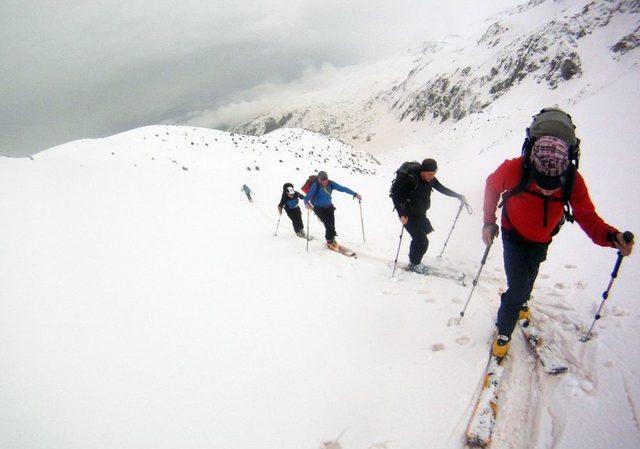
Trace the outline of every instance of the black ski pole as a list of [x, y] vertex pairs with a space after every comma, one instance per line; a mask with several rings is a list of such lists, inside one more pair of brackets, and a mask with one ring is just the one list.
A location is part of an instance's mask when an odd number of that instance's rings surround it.
[[361, 200], [359, 200], [359, 204], [361, 221], [362, 231], [363, 239], [363, 243], [366, 243], [365, 237], [364, 224], [362, 212]]
[[440, 254], [436, 257], [439, 259], [441, 258], [444, 251], [446, 247], [454, 229], [458, 219], [464, 206], [468, 207], [467, 208], [467, 212], [471, 215], [473, 211], [472, 210], [471, 206], [469, 206], [465, 201], [464, 203], [462, 200], [455, 218], [451, 229], [445, 242]]
[[274, 235], [275, 236], [277, 236], [277, 234], [279, 226], [280, 221], [282, 214], [282, 213], [280, 210], [279, 217], [277, 223], [276, 229]]
[[460, 317], [457, 324], [459, 324], [464, 316], [467, 308], [471, 299], [473, 293], [478, 283], [479, 278], [485, 264], [491, 247], [493, 243], [491, 245], [487, 246], [485, 250], [484, 254], [482, 258], [480, 267], [476, 276], [472, 283], [473, 285], [470, 293], [465, 305], [463, 309], [460, 313]]
[[[590, 340], [592, 331], [595, 325], [597, 320], [601, 319], [601, 312], [606, 300], [607, 300], [614, 281], [617, 277], [618, 271], [621, 265], [622, 260], [624, 256], [619, 250], [617, 253], [617, 259], [613, 269], [609, 283], [606, 289], [602, 294], [602, 300], [598, 309], [596, 313], [593, 321], [586, 335], [580, 338], [580, 342], [586, 342]], [[622, 234], [625, 242], [629, 243], [633, 241], [634, 237], [633, 233], [627, 231]]]
[[402, 239], [404, 231], [404, 225], [403, 223], [401, 233], [399, 237], [399, 243], [397, 252], [396, 257], [394, 262], [394, 266], [392, 275], [392, 279], [394, 277], [396, 269], [398, 259], [401, 246]]

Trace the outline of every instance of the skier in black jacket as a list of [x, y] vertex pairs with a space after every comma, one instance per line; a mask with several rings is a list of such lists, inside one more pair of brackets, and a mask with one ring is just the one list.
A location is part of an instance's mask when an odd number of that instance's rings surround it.
[[283, 186], [283, 190], [280, 202], [277, 207], [280, 214], [282, 214], [283, 207], [292, 222], [294, 230], [297, 236], [306, 238], [298, 200], [300, 199], [304, 200], [305, 196], [295, 190], [292, 183], [285, 183]]
[[409, 270], [421, 274], [428, 274], [428, 267], [421, 263], [422, 259], [428, 248], [429, 242], [427, 235], [434, 230], [425, 212], [430, 208], [430, 199], [432, 188], [445, 195], [457, 198], [461, 201], [466, 203], [465, 197], [449, 189], [441, 184], [435, 176], [437, 169], [437, 162], [433, 159], [425, 159], [421, 164], [417, 162], [407, 162], [402, 165], [392, 186], [391, 197], [400, 220], [412, 238], [409, 255], [410, 263]]

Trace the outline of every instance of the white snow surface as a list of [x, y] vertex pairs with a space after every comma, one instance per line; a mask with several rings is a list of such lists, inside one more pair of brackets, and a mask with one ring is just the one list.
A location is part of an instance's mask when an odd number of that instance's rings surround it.
[[[453, 325], [471, 290], [448, 280], [391, 271], [401, 228], [387, 194], [394, 172], [403, 161], [436, 157], [440, 182], [468, 197], [475, 214], [462, 213], [442, 260], [437, 260], [459, 203], [434, 191], [429, 216], [435, 228], [425, 262], [476, 277], [484, 247], [480, 239], [484, 180], [504, 159], [518, 156], [526, 127], [537, 110], [557, 103], [572, 113], [582, 145], [581, 170], [601, 217], [620, 229], [640, 232], [637, 168], [640, 91], [637, 56], [614, 63], [595, 50], [582, 58], [584, 78], [566, 81], [556, 90], [543, 89], [532, 79], [526, 79], [479, 114], [410, 134], [391, 124], [376, 130], [389, 149], [374, 158], [334, 139], [300, 129], [282, 129], [258, 138], [200, 128], [157, 125], [101, 139], [71, 142], [26, 159], [0, 158], [0, 448], [93, 448], [366, 449], [461, 448], [487, 360], [500, 293], [505, 287], [501, 242], [495, 243], [461, 325]], [[637, 303], [640, 286], [639, 255], [625, 258], [591, 342], [578, 342], [590, 325], [616, 259], [615, 250], [595, 246], [576, 225], [566, 224], [551, 246], [534, 290], [533, 315], [547, 342], [570, 363], [569, 373], [553, 377], [546, 375], [517, 331], [505, 367], [492, 448], [561, 448], [626, 449], [640, 446], [640, 314]], [[319, 170], [361, 194], [366, 242], [362, 238], [359, 206], [349, 195], [334, 192], [338, 241], [358, 253], [357, 260], [324, 249], [322, 226], [312, 214], [309, 253], [284, 214], [275, 237], [282, 183], [291, 182], [299, 189], [309, 174]], [[585, 46], [602, 42], [604, 30], [584, 38]], [[255, 202], [249, 203], [240, 189], [245, 182], [253, 189]], [[409, 237], [404, 235], [399, 261], [406, 263]]]

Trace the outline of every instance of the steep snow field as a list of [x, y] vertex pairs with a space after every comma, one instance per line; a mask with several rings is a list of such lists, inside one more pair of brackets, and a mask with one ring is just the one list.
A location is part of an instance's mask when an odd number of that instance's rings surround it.
[[[471, 290], [447, 280], [391, 271], [401, 228], [387, 194], [391, 180], [402, 161], [436, 157], [441, 183], [467, 196], [475, 214], [462, 214], [442, 260], [436, 260], [460, 203], [434, 192], [429, 216], [435, 228], [426, 262], [474, 278], [484, 249], [480, 239], [484, 180], [505, 158], [518, 157], [526, 125], [541, 107], [558, 104], [573, 115], [582, 144], [581, 172], [602, 218], [615, 226], [640, 233], [637, 168], [640, 91], [637, 48], [617, 57], [610, 48], [636, 26], [637, 14], [612, 14], [605, 27], [597, 9], [586, 10], [567, 1], [531, 1], [517, 13], [499, 15], [502, 44], [476, 52], [477, 38], [455, 38], [455, 45], [437, 44], [431, 53], [404, 55], [323, 75], [311, 92], [303, 91], [290, 123], [340, 130], [345, 139], [377, 152], [374, 157], [333, 139], [301, 129], [283, 128], [258, 138], [200, 128], [157, 125], [97, 140], [80, 140], [47, 150], [29, 159], [0, 159], [0, 448], [58, 448], [403, 449], [464, 447], [463, 435], [481, 382], [501, 291], [505, 288], [501, 242], [495, 243], [463, 322], [453, 325]], [[640, 286], [640, 255], [625, 258], [592, 342], [578, 342], [591, 323], [617, 256], [614, 250], [594, 246], [577, 226], [567, 224], [554, 240], [534, 290], [533, 315], [552, 347], [569, 361], [569, 373], [547, 377], [516, 332], [507, 362], [492, 449], [557, 448], [626, 449], [640, 446], [640, 314], [637, 303]], [[462, 107], [469, 101], [489, 102], [480, 112], [442, 124], [430, 120], [401, 123], [389, 104], [412, 99], [429, 92], [432, 75], [463, 76], [449, 67], [473, 64], [472, 78], [500, 66], [499, 77], [510, 76], [509, 63], [494, 64], [534, 31], [551, 41], [550, 51], [579, 49], [581, 76], [562, 81], [555, 90], [529, 75], [495, 98], [487, 95], [488, 83], [469, 84], [483, 92], [447, 99]], [[295, 236], [285, 214], [274, 237], [282, 183], [291, 182], [299, 189], [308, 175], [324, 168], [332, 179], [361, 193], [366, 239], [363, 243], [358, 202], [337, 191], [335, 196], [338, 241], [359, 253], [355, 260], [324, 249], [322, 226], [311, 213], [311, 244]], [[545, 29], [545, 20], [565, 10], [569, 31], [559, 26], [565, 41]], [[580, 9], [591, 33], [574, 39], [571, 17]], [[240, 189], [245, 182], [253, 189], [255, 202], [249, 203]], [[260, 128], [286, 110], [245, 125]], [[409, 240], [405, 234], [399, 260], [406, 264]], [[525, 52], [528, 61], [544, 56]], [[272, 97], [255, 100], [270, 105]]]
[[[452, 281], [400, 272], [390, 277], [400, 228], [386, 193], [394, 171], [403, 160], [434, 156], [440, 161], [440, 182], [468, 196], [476, 213], [462, 215], [442, 261], [436, 260], [459, 204], [434, 192], [431, 216], [434, 225], [428, 262], [475, 276], [484, 249], [480, 241], [482, 188], [487, 174], [506, 157], [516, 156], [530, 115], [553, 98], [527, 98], [524, 85], [510, 97], [523, 99], [517, 106], [503, 98], [485, 113], [468, 118], [425, 141], [386, 153], [377, 160], [327, 137], [289, 128], [258, 138], [198, 128], [162, 126], [142, 128], [104, 139], [72, 142], [27, 159], [0, 159], [1, 266], [0, 335], [3, 357], [0, 373], [0, 447], [19, 448], [345, 448], [460, 448], [485, 364], [500, 290], [505, 287], [499, 243], [495, 245], [462, 325], [452, 325], [470, 291]], [[591, 321], [615, 259], [615, 251], [593, 246], [576, 225], [566, 225], [554, 242], [537, 284], [533, 311], [547, 339], [570, 362], [570, 373], [552, 378], [544, 374], [516, 333], [500, 400], [499, 423], [492, 448], [552, 447], [629, 448], [640, 443], [639, 316], [636, 305], [640, 271], [636, 255], [625, 260], [593, 342], [577, 342]], [[582, 171], [604, 218], [623, 229], [638, 230], [635, 132], [640, 124], [625, 98], [638, 98], [637, 78], [631, 74], [571, 107], [583, 145]], [[299, 187], [314, 169], [324, 169], [337, 181], [361, 193], [367, 244], [362, 242], [358, 204], [347, 195], [335, 192], [338, 239], [360, 254], [351, 260], [323, 248], [321, 225], [312, 215], [309, 253], [284, 214], [275, 237], [280, 186], [289, 180]], [[239, 189], [246, 182], [254, 191], [255, 203], [249, 203]], [[400, 260], [406, 262], [408, 239], [405, 235]]]

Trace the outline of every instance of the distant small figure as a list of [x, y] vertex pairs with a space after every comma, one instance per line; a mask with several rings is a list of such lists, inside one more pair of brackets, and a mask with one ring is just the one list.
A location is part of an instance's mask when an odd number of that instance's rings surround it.
[[249, 202], [253, 202], [252, 195], [251, 197], [252, 192], [250, 188], [245, 184], [244, 183], [240, 191], [243, 191], [247, 197], [249, 201]]

